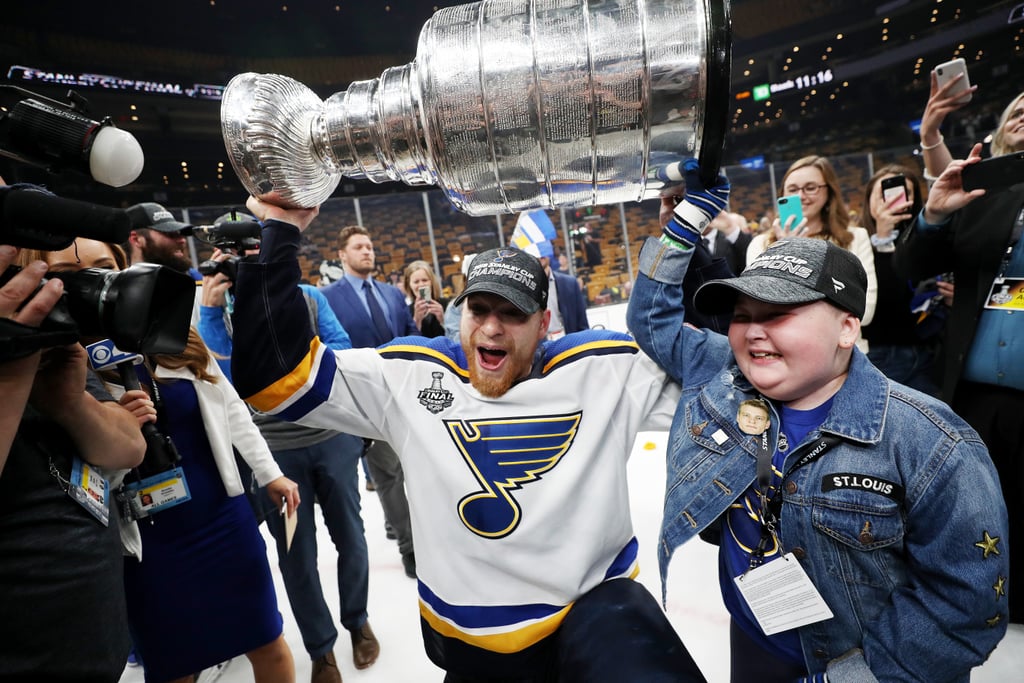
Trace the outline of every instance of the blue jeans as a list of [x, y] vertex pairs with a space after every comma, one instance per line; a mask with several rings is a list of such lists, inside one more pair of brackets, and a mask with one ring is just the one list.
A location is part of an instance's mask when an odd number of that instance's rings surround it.
[[318, 568], [314, 500], [320, 504], [327, 527], [338, 554], [337, 577], [340, 600], [340, 624], [349, 631], [360, 628], [367, 621], [368, 573], [368, 554], [361, 512], [357, 468], [363, 448], [363, 439], [347, 434], [341, 434], [307, 448], [272, 451], [285, 476], [297, 483], [302, 502], [298, 509], [297, 526], [290, 551], [286, 551], [284, 521], [280, 514], [270, 514], [267, 519], [268, 527], [277, 542], [279, 565], [291, 607], [308, 653], [314, 661], [332, 650], [338, 634], [323, 594]]

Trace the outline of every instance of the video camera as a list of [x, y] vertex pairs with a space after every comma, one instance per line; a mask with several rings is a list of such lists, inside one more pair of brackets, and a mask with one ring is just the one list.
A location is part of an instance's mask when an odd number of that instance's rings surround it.
[[[256, 218], [233, 211], [217, 219], [212, 226], [203, 226], [193, 227], [189, 233], [198, 240], [211, 245], [225, 252], [243, 252], [259, 248], [262, 228]], [[229, 258], [222, 261], [211, 259], [201, 262], [197, 268], [203, 276], [210, 276], [221, 273], [233, 283], [237, 278], [238, 265], [244, 257], [237, 253], [232, 253]]]
[[[50, 99], [13, 85], [0, 85], [0, 155], [56, 173], [68, 168], [89, 175], [98, 182], [114, 187], [120, 187], [131, 183], [140, 175], [144, 165], [144, 154], [137, 140], [129, 133], [116, 127], [109, 116], [98, 122], [87, 115], [87, 101], [73, 90], [68, 92], [68, 104]], [[17, 101], [11, 105], [11, 94]]]
[[[140, 263], [119, 272], [104, 269], [90, 268], [75, 272], [53, 273], [51, 277], [58, 278], [64, 282], [64, 293], [39, 328], [26, 327], [8, 320], [0, 322], [0, 362], [22, 357], [44, 348], [77, 342], [82, 337], [108, 337], [123, 350], [149, 354], [161, 353], [176, 354], [184, 350], [187, 342], [195, 293], [195, 282], [187, 275], [156, 264]], [[0, 277], [0, 288], [21, 269], [12, 265]]]
[[[138, 264], [120, 272], [88, 268], [77, 272], [51, 274], [64, 282], [64, 293], [39, 328], [27, 327], [6, 319], [0, 322], [0, 361], [9, 361], [49, 347], [74, 343], [84, 336], [108, 337], [124, 350], [141, 353], [180, 353], [186, 346], [196, 285], [189, 276], [154, 264]], [[132, 227], [126, 211], [57, 197], [36, 186], [0, 186], [0, 244], [51, 251], [68, 248], [78, 236], [113, 243], [126, 241]], [[0, 275], [0, 287], [4, 286], [21, 268], [12, 265]]]

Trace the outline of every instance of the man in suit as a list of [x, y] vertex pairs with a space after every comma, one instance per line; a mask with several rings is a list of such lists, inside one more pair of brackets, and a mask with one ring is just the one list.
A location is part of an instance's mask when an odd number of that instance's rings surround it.
[[[342, 325], [348, 333], [355, 348], [377, 347], [397, 337], [420, 334], [410, 314], [403, 295], [396, 287], [375, 280], [372, 275], [376, 268], [374, 247], [368, 231], [360, 226], [346, 226], [339, 232], [338, 255], [344, 269], [344, 277], [321, 290]], [[389, 444], [375, 439], [366, 451], [367, 463], [388, 523], [396, 536], [406, 575], [415, 579], [415, 559], [408, 505], [404, 485], [404, 475], [397, 456]]]
[[548, 338], [552, 339], [590, 328], [586, 313], [587, 303], [584, 295], [576, 278], [568, 274], [559, 272], [551, 267], [551, 260], [553, 256], [553, 248], [550, 242], [541, 242], [537, 244], [540, 254], [540, 261], [548, 277], [549, 289], [547, 308], [551, 311], [551, 318]]
[[728, 265], [732, 275], [738, 275], [745, 269], [746, 251], [751, 239], [751, 235], [741, 230], [734, 222], [732, 218], [733, 214], [723, 211], [711, 221], [703, 234], [703, 242], [713, 257], [723, 257]]

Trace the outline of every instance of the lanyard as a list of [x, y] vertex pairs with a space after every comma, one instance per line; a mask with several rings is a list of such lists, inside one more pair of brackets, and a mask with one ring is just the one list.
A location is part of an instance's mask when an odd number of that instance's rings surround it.
[[767, 434], [768, 430], [762, 433], [761, 443], [757, 455], [758, 496], [761, 501], [761, 509], [759, 517], [761, 525], [761, 538], [751, 557], [748, 571], [762, 564], [764, 555], [770, 544], [777, 539], [777, 529], [783, 501], [781, 483], [799, 469], [823, 457], [827, 451], [842, 441], [840, 437], [829, 434], [824, 434], [797, 449], [791, 456], [798, 458], [783, 475], [779, 486], [773, 493], [770, 488], [773, 451], [769, 450]]
[[1005, 278], [1008, 267], [1012, 258], [1013, 252], [1024, 231], [1024, 206], [1019, 211], [1012, 230], [1011, 235], [996, 278], [996, 282], [1002, 282]]
[[[151, 372], [147, 369], [147, 374], [149, 378], [148, 386], [157, 414], [157, 424], [148, 423], [141, 428], [147, 443], [147, 451], [143, 462], [135, 470], [136, 477], [140, 479], [150, 476], [156, 473], [170, 470], [174, 468], [180, 460], [180, 456], [169, 436], [164, 433], [166, 413], [164, 403], [155, 376], [155, 370]], [[128, 370], [138, 383], [137, 372], [134, 367]]]

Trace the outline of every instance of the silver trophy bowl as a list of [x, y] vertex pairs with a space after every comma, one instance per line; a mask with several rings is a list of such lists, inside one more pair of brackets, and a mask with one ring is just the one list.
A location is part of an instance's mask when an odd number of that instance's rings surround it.
[[439, 186], [456, 207], [472, 216], [637, 201], [674, 193], [683, 181], [680, 170], [683, 159], [698, 156], [707, 183], [718, 173], [727, 120], [731, 53], [731, 30], [727, 0], [487, 0], [440, 10], [423, 26], [414, 62], [385, 70], [379, 78], [355, 83], [324, 101], [303, 84], [282, 75], [245, 73], [232, 78], [223, 95], [221, 114], [223, 136], [231, 163], [248, 192], [263, 200], [287, 207], [313, 208], [331, 195], [343, 177]]

